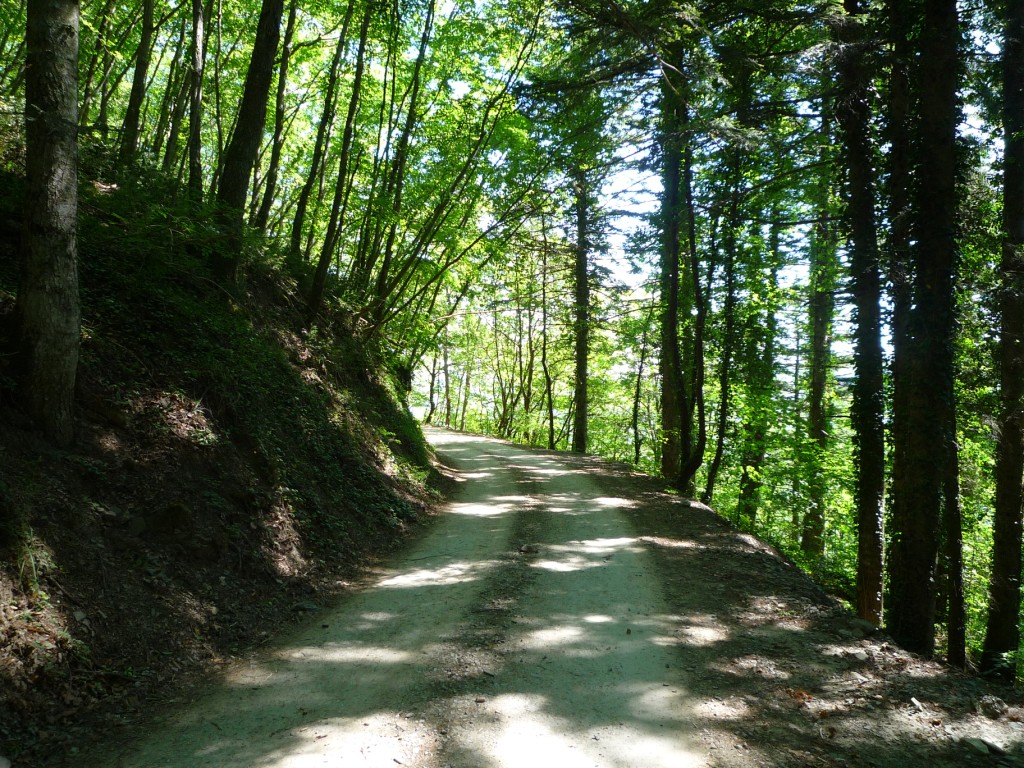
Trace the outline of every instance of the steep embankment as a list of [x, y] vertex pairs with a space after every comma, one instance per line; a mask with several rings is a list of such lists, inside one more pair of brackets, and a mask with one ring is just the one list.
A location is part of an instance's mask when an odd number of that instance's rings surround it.
[[0, 757], [19, 757], [18, 765], [46, 764], [46, 755], [73, 751], [82, 723], [105, 728], [127, 720], [173, 680], [228, 658], [321, 604], [366, 557], [391, 546], [424, 509], [432, 471], [423, 439], [374, 353], [355, 344], [343, 327], [313, 336], [301, 333], [295, 284], [267, 264], [252, 266], [241, 289], [229, 296], [191, 255], [203, 250], [212, 236], [198, 219], [179, 215], [160, 178], [138, 179], [129, 190], [94, 183], [83, 191], [81, 233], [83, 344], [80, 366], [78, 444], [62, 452], [41, 441], [17, 408], [9, 365], [17, 257], [19, 179], [0, 180], [0, 467]]

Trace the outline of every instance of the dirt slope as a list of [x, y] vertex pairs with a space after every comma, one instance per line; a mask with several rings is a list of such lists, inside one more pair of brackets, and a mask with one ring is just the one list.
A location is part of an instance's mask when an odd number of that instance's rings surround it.
[[364, 588], [264, 655], [236, 667], [211, 689], [169, 710], [144, 737], [87, 757], [79, 764], [141, 767], [350, 765], [473, 768], [516, 766], [894, 766], [1013, 765], [1024, 733], [1014, 706], [1005, 709], [981, 683], [900, 653], [845, 613], [761, 542], [732, 531], [709, 511], [660, 492], [655, 481], [594, 459], [530, 452], [483, 438], [431, 432], [439, 455], [456, 469], [459, 488], [447, 513], [419, 544]]

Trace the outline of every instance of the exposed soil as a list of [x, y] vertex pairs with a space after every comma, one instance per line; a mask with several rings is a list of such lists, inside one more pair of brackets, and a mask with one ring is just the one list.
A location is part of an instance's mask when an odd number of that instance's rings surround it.
[[704, 507], [663, 492], [657, 480], [595, 458], [527, 451], [484, 438], [434, 433], [441, 457], [455, 468], [454, 502], [413, 547], [367, 579], [365, 586], [267, 650], [227, 666], [224, 676], [207, 690], [182, 693], [145, 719], [145, 738], [136, 727], [92, 734], [105, 745], [93, 752], [84, 739], [67, 763], [103, 766], [297, 766], [331, 764], [473, 768], [492, 766], [873, 766], [1024, 766], [1020, 701], [1014, 692], [906, 654], [832, 600], [769, 546], [732, 528]]

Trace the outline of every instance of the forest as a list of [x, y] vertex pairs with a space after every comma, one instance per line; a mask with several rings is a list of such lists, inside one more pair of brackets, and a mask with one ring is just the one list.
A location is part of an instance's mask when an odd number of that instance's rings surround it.
[[775, 544], [907, 649], [1014, 681], [1020, 661], [1022, 494], [1024, 475], [1024, 13], [1023, 1], [900, 0], [827, 2], [719, 0], [350, 0], [11, 0], [0, 10], [0, 165], [24, 179], [25, 216], [16, 307], [15, 384], [20, 404], [56, 445], [75, 441], [75, 381], [81, 337], [78, 219], [116, 196], [125, 208], [100, 226], [143, 221], [232, 303], [257, 267], [288, 276], [301, 296], [297, 334], [354, 345], [386, 361], [422, 421], [554, 449], [594, 453], [632, 464]]

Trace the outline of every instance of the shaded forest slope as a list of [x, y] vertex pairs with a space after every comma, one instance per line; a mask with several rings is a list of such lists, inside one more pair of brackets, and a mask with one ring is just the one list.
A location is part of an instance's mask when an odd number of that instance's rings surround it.
[[80, 230], [83, 345], [79, 369], [77, 446], [62, 452], [41, 441], [17, 407], [10, 363], [20, 224], [21, 179], [9, 175], [0, 180], [0, 501], [0, 755], [30, 766], [75, 748], [76, 728], [86, 721], [105, 729], [127, 721], [172, 680], [227, 658], [325, 601], [367, 557], [394, 545], [426, 508], [433, 476], [427, 448], [378, 352], [359, 346], [341, 321], [318, 334], [302, 333], [294, 280], [284, 277], [269, 260], [254, 259], [241, 287], [229, 295], [193, 255], [210, 251], [212, 232], [176, 199], [172, 184], [155, 175], [117, 186], [96, 180], [83, 186]]

